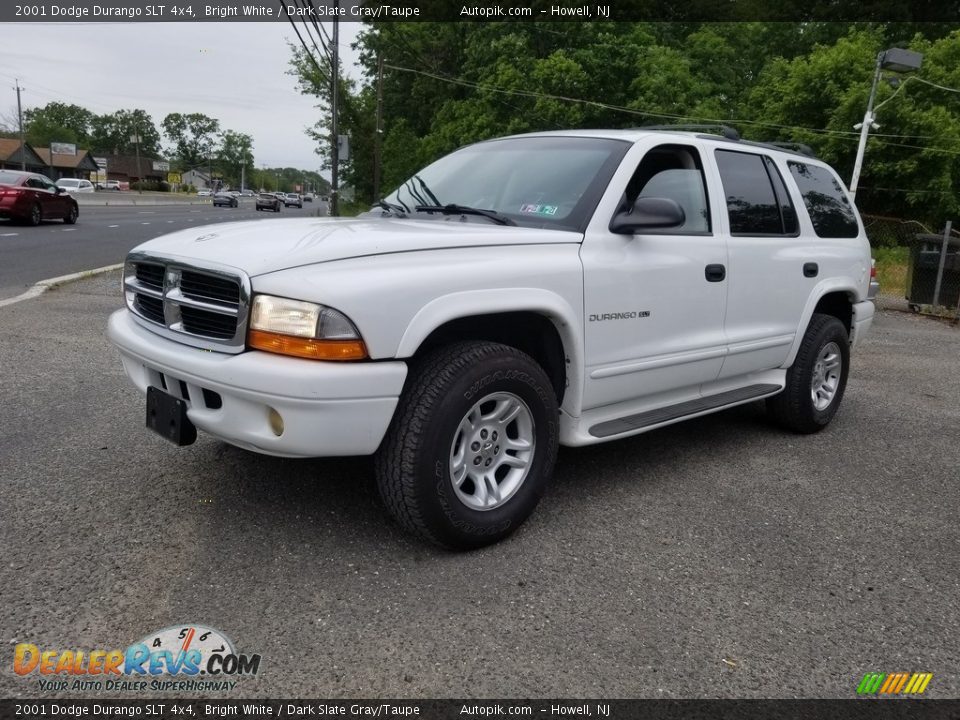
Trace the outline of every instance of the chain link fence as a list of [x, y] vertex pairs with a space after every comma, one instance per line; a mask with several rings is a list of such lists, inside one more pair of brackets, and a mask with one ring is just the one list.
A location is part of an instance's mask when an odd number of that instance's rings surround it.
[[960, 320], [960, 229], [951, 222], [940, 228], [932, 228], [917, 221], [870, 215], [864, 215], [863, 220], [875, 260], [880, 287], [876, 300], [878, 308], [903, 310]]

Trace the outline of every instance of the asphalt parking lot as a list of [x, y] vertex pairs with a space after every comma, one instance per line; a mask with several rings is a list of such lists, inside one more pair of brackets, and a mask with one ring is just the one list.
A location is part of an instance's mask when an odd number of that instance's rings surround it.
[[609, 445], [562, 451], [552, 488], [532, 519], [511, 540], [460, 556], [422, 545], [391, 526], [373, 491], [371, 463], [365, 459], [293, 461], [258, 456], [203, 437], [191, 448], [175, 449], [143, 428], [143, 400], [127, 381], [104, 333], [108, 313], [121, 305], [118, 276], [111, 274], [61, 287], [33, 300], [0, 309], [0, 497], [2, 542], [0, 632], [8, 656], [0, 665], [0, 697], [42, 697], [35, 675], [23, 679], [12, 672], [13, 647], [23, 641], [50, 649], [121, 648], [162, 627], [195, 621], [222, 630], [245, 652], [263, 655], [259, 677], [244, 679], [236, 697], [852, 697], [864, 672], [933, 672], [929, 697], [960, 697], [960, 329], [903, 313], [882, 312], [855, 360], [842, 409], [832, 425], [818, 436], [790, 436], [767, 425], [760, 405], [751, 405]]

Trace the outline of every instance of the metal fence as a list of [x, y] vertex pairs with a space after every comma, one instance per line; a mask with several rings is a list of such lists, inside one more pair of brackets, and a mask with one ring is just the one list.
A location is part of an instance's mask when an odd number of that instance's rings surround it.
[[933, 228], [916, 221], [869, 215], [864, 215], [863, 219], [876, 264], [880, 287], [876, 302], [879, 308], [909, 311], [960, 320], [960, 229], [951, 222], [940, 228]]

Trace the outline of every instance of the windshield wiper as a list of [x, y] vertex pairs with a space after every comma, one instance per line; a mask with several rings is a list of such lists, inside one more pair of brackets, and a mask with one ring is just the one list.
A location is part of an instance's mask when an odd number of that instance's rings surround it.
[[445, 205], [419, 205], [415, 206], [415, 210], [419, 212], [437, 212], [447, 215], [461, 214], [464, 215], [476, 215], [485, 217], [501, 225], [517, 226], [514, 221], [493, 210], [474, 208], [468, 206], [453, 204]]
[[437, 197], [433, 193], [419, 175], [412, 176], [419, 182], [421, 188], [429, 197], [430, 202], [434, 205], [441, 205], [441, 203]]
[[407, 212], [405, 208], [397, 204], [391, 203], [383, 199], [377, 200], [377, 205], [384, 210], [392, 213], [399, 217], [403, 218], [407, 217]]

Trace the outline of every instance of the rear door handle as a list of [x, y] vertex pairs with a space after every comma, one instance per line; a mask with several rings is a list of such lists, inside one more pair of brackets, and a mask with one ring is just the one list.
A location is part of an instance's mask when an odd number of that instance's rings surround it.
[[808, 262], [803, 265], [803, 271], [804, 277], [811, 278], [816, 277], [819, 271], [818, 264], [814, 262]]
[[705, 267], [705, 277], [708, 282], [722, 282], [725, 278], [725, 266], [721, 264], [710, 264]]

